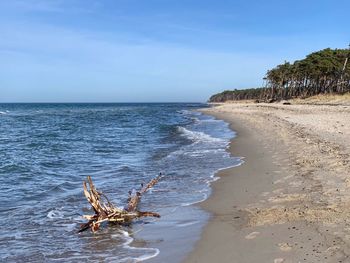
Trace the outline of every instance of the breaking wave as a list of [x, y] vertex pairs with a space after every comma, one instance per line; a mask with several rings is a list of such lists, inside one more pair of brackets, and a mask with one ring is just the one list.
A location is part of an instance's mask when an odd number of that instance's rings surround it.
[[178, 130], [182, 135], [183, 136], [195, 142], [203, 142], [201, 141], [208, 142], [223, 142], [225, 141], [219, 138], [215, 138], [203, 132], [197, 131], [192, 131], [180, 126], [178, 126]]

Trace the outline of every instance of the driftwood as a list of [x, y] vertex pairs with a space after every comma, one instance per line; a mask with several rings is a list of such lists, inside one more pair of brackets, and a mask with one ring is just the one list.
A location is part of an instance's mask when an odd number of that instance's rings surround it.
[[156, 184], [161, 178], [161, 174], [153, 179], [146, 185], [141, 184], [141, 189], [133, 194], [130, 190], [129, 194], [128, 203], [125, 208], [121, 208], [113, 205], [109, 200], [106, 195], [101, 192], [97, 191], [94, 185], [90, 176], [87, 177], [87, 182], [83, 181], [84, 194], [88, 201], [91, 205], [95, 213], [94, 215], [84, 215], [83, 217], [89, 221], [86, 223], [81, 225], [79, 232], [82, 232], [90, 228], [94, 233], [99, 229], [102, 222], [110, 222], [118, 224], [123, 224], [130, 223], [134, 219], [142, 217], [160, 217], [159, 213], [149, 212], [142, 212], [137, 210], [138, 203], [140, 202], [142, 194], [146, 192]]

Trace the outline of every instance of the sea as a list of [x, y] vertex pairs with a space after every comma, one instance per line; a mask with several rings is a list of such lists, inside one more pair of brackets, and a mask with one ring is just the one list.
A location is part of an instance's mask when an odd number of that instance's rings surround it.
[[[210, 184], [217, 179], [214, 175], [218, 170], [239, 165], [242, 159], [230, 155], [226, 149], [235, 134], [225, 122], [201, 113], [196, 109], [208, 107], [208, 104], [196, 103], [44, 103], [0, 104], [0, 241], [0, 262], [181, 262], [192, 249], [211, 215], [196, 204], [207, 199], [211, 192]], [[97, 233], [86, 231], [78, 234], [79, 226], [87, 221], [81, 216], [94, 213], [83, 194], [82, 182], [90, 175], [98, 190], [102, 191], [116, 206], [122, 207], [127, 204], [128, 192], [140, 188], [141, 183], [146, 183], [160, 173], [164, 174], [158, 184], [143, 196], [139, 207], [140, 211], [152, 211], [160, 214], [162, 218], [140, 218], [129, 225], [121, 226], [105, 223]]]

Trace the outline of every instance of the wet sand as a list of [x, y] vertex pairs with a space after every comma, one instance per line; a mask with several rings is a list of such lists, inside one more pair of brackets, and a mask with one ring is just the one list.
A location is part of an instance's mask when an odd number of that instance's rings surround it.
[[241, 166], [220, 171], [218, 175], [221, 179], [212, 184], [213, 192], [210, 198], [201, 204], [204, 209], [212, 213], [212, 217], [196, 246], [184, 262], [188, 263], [201, 262], [239, 263], [268, 262], [276, 263], [289, 262], [350, 262], [350, 108], [349, 104], [337, 105], [285, 105], [279, 104], [227, 103], [204, 111], [230, 123], [233, 130], [237, 131], [237, 137], [233, 139], [229, 149], [234, 156], [242, 156], [245, 162]]

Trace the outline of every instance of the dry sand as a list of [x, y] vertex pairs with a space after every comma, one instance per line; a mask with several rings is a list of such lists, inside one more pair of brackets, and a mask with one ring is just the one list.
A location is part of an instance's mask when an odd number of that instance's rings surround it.
[[227, 169], [217, 173], [222, 178], [213, 184], [213, 194], [201, 206], [213, 214], [193, 252], [189, 255], [185, 262], [249, 263], [260, 262], [282, 263], [293, 262], [350, 262], [350, 105], [297, 105], [238, 103], [227, 103], [204, 111], [230, 123], [233, 130], [237, 131], [237, 137], [232, 140], [230, 150], [234, 156], [244, 156], [244, 164], [238, 167]]

